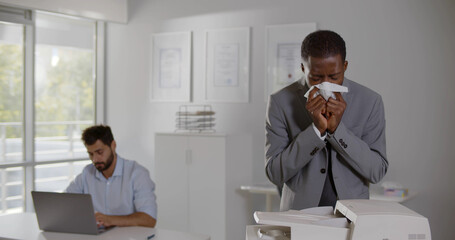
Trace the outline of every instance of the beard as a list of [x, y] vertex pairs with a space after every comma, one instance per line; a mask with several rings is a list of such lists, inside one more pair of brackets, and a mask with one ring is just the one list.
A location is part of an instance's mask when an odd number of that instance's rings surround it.
[[106, 162], [107, 163], [95, 163], [95, 167], [96, 167], [98, 171], [102, 172], [106, 170], [112, 165], [114, 157], [114, 155], [112, 151], [112, 148], [111, 150], [110, 148], [111, 152]]

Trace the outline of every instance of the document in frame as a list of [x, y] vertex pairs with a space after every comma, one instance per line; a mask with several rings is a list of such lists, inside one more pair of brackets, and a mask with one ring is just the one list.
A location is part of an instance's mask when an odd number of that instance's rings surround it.
[[182, 53], [180, 48], [164, 48], [160, 49], [159, 70], [159, 84], [160, 88], [180, 88], [181, 84]]
[[277, 66], [277, 72], [278, 72], [277, 76], [276, 83], [280, 85], [288, 85], [292, 83], [300, 78], [301, 70], [300, 43], [287, 43], [285, 44], [278, 44], [277, 53], [278, 57]]
[[229, 87], [238, 86], [239, 62], [239, 44], [219, 44], [215, 46], [214, 67], [214, 87]]

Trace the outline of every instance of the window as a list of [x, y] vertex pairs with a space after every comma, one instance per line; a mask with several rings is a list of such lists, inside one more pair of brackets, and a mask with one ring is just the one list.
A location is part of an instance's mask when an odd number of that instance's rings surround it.
[[41, 12], [2, 7], [0, 5], [0, 214], [32, 210], [30, 190], [49, 191], [63, 191], [72, 179], [90, 162], [80, 137], [82, 130], [96, 122], [103, 122], [102, 82], [103, 54], [104, 44], [97, 39], [104, 39], [104, 26], [101, 22]]
[[22, 135], [23, 97], [23, 93], [24, 45], [23, 38], [24, 26], [21, 24], [15, 24], [0, 22], [0, 147], [0, 163], [12, 161], [19, 161], [22, 157]]
[[78, 20], [41, 13], [36, 13], [35, 54], [35, 100], [34, 104], [35, 110], [35, 161], [43, 161], [78, 158], [82, 158], [87, 156], [85, 148], [80, 140], [81, 130], [94, 123], [95, 117], [94, 97], [95, 81], [94, 77], [95, 67], [95, 30], [96, 26], [94, 22]]

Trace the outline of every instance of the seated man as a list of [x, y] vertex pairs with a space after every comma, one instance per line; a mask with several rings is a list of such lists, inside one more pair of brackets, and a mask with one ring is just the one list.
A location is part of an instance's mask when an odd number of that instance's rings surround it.
[[150, 179], [148, 170], [134, 161], [124, 159], [115, 153], [116, 144], [109, 126], [97, 125], [85, 129], [82, 135], [82, 139], [93, 164], [86, 166], [81, 173], [70, 183], [65, 192], [91, 194], [94, 207], [96, 219], [99, 225], [106, 226], [139, 226], [154, 227], [156, 223], [157, 206], [154, 192], [155, 186], [154, 182]]

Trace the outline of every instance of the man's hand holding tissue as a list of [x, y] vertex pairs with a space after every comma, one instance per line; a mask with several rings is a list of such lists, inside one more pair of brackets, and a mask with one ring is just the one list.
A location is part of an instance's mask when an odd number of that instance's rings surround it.
[[326, 100], [320, 95], [316, 95], [315, 93], [320, 90], [316, 87], [311, 90], [307, 101], [305, 106], [311, 117], [316, 127], [320, 132], [321, 136], [322, 134], [323, 136], [327, 129], [327, 120], [325, 116], [327, 107], [326, 106]]
[[343, 115], [346, 108], [346, 103], [343, 98], [341, 93], [337, 92], [334, 92], [336, 99], [330, 98], [327, 102], [327, 111], [326, 109], [327, 115], [326, 113], [327, 119], [327, 130], [330, 134], [334, 133], [338, 126], [341, 121]]
[[306, 108], [310, 115], [316, 127], [323, 136], [326, 131], [333, 133], [337, 128], [340, 122], [346, 108], [346, 103], [339, 92], [334, 92], [336, 99], [330, 97], [327, 102], [321, 95], [314, 94], [320, 90], [316, 87], [311, 90], [306, 104]]

